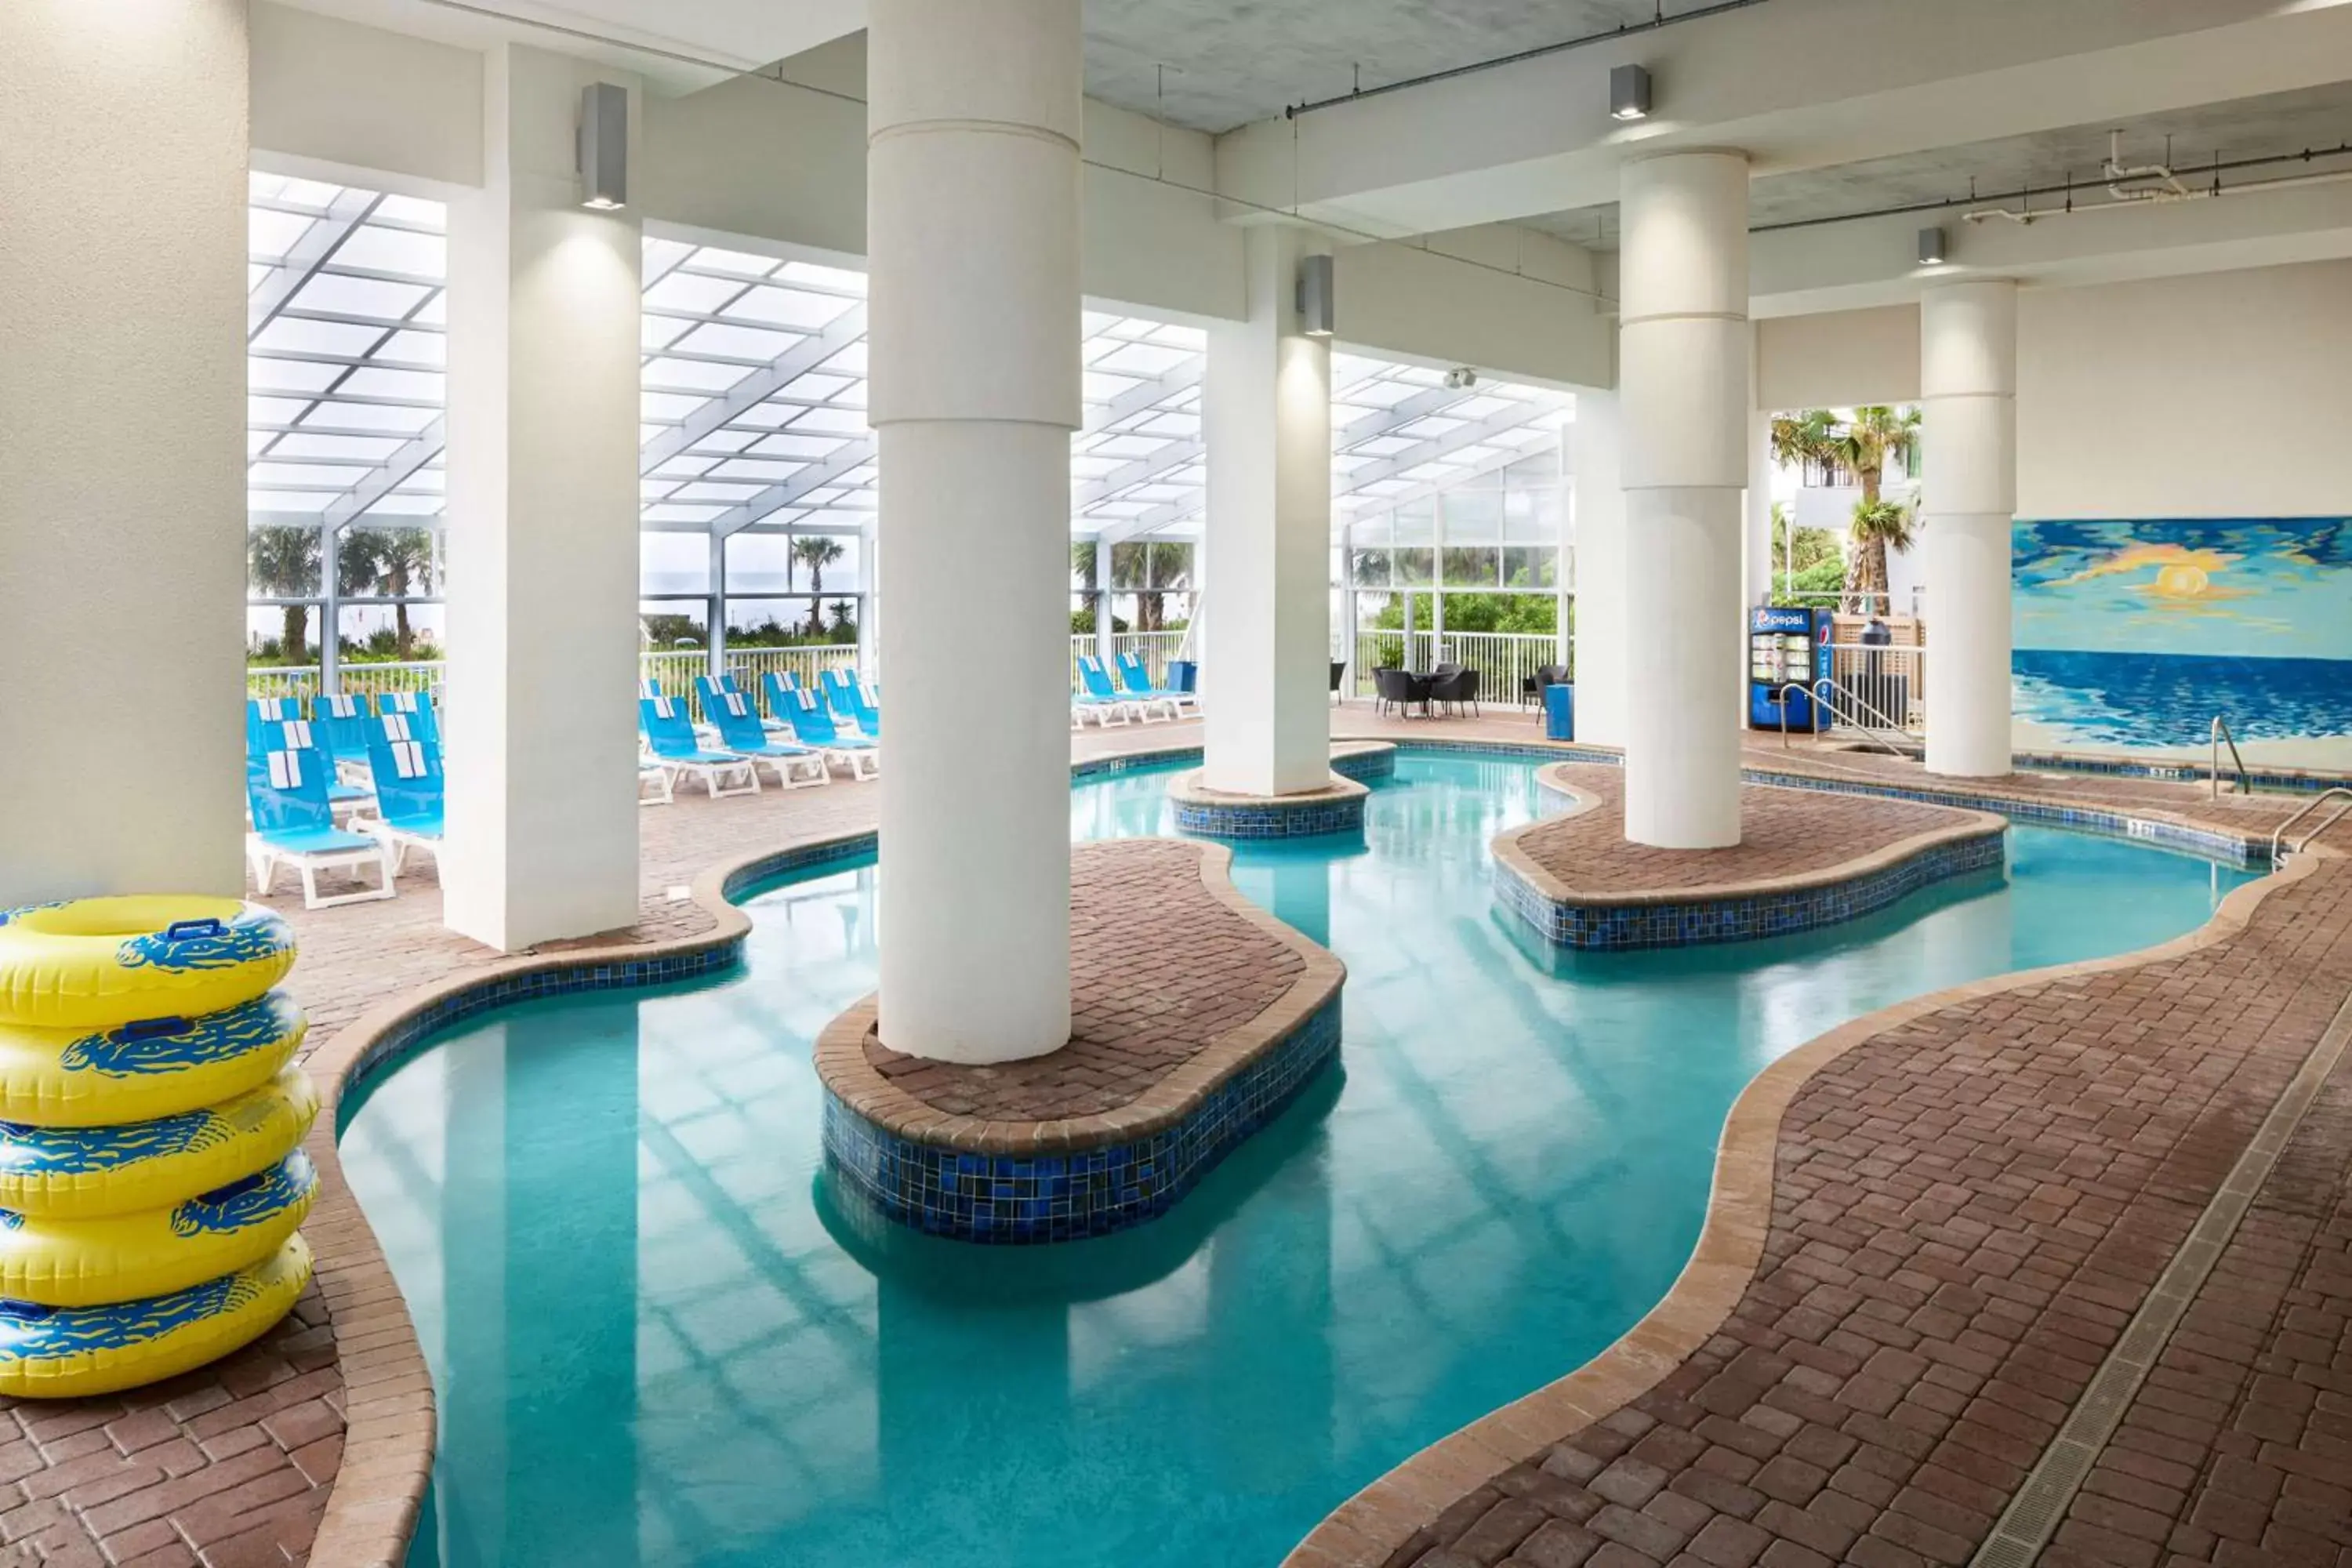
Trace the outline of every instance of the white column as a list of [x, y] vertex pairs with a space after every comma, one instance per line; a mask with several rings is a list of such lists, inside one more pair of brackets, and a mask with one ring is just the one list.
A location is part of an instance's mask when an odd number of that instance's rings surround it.
[[2015, 505], [2016, 285], [2008, 279], [1986, 279], [1931, 287], [1922, 296], [1923, 536], [1928, 650], [1926, 657], [1927, 766], [1931, 773], [1958, 776], [1996, 776], [2011, 772], [2011, 527]]
[[1574, 618], [1572, 679], [1574, 688], [1576, 740], [1619, 747], [1624, 743], [1628, 622], [1625, 600], [1626, 541], [1624, 496], [1620, 480], [1619, 400], [1613, 392], [1578, 393], [1571, 437], [1575, 444], [1572, 500]]
[[727, 668], [726, 622], [728, 591], [726, 557], [727, 535], [712, 531], [709, 538], [708, 564], [709, 589], [706, 643], [709, 672], [714, 679]]
[[635, 80], [566, 56], [503, 44], [485, 54], [486, 184], [451, 203], [449, 315], [449, 631], [446, 924], [501, 951], [632, 924], [639, 903], [634, 694], [639, 558], [637, 468], [641, 225], [633, 211], [593, 212], [581, 206], [574, 148], [582, 89], [593, 80]]
[[1761, 407], [1760, 381], [1762, 345], [1761, 322], [1750, 324], [1747, 411], [1747, 486], [1744, 496], [1744, 521], [1741, 537], [1742, 631], [1734, 651], [1732, 693], [1735, 724], [1743, 730], [1748, 723], [1749, 662], [1744, 619], [1746, 608], [1769, 604], [1772, 591], [1771, 522], [1773, 463], [1770, 449], [1770, 415]]
[[[240, 884], [245, 511], [243, 451], [247, 47], [243, 0], [157, 0], [138, 5], [76, 0], [14, 0], [0, 8], [0, 907], [86, 894], [235, 891]], [[138, 754], [80, 755], [97, 729]]]
[[1633, 640], [1626, 669], [1626, 837], [1634, 842], [1675, 848], [1723, 847], [1739, 842], [1738, 742], [1730, 689], [1739, 668], [1742, 492], [1747, 485], [1749, 331], [1748, 316], [1747, 160], [1736, 151], [1671, 153], [1630, 163], [1623, 172], [1620, 394], [1628, 548], [1625, 597]]
[[[878, 436], [880, 517], [889, 553], [881, 646], [891, 680], [880, 802], [880, 1037], [900, 1052], [971, 1063], [1012, 1059], [1057, 1050], [1069, 1037], [1067, 608], [1070, 533], [1070, 433], [1080, 425], [1079, 159], [1082, 57], [1079, 0], [873, 0], [868, 30], [871, 420]], [[982, 606], [991, 626], [983, 700], [975, 700], [969, 636]]]
[[1329, 778], [1328, 648], [1331, 450], [1328, 340], [1304, 334], [1297, 310], [1296, 281], [1301, 258], [1327, 247], [1303, 230], [1267, 225], [1246, 231], [1247, 320], [1211, 326], [1203, 400], [1208, 458], [1206, 538], [1216, 607], [1216, 657], [1203, 665], [1204, 784], [1212, 789], [1260, 796], [1326, 788]]

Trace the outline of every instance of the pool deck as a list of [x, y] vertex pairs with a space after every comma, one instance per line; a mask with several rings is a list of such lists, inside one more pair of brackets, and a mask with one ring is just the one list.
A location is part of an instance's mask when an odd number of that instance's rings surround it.
[[[2352, 862], [2313, 855], [2293, 875], [2243, 889], [2214, 924], [2155, 953], [1945, 992], [1853, 1022], [1788, 1057], [1744, 1097], [1728, 1130], [1716, 1210], [1727, 1217], [1665, 1304], [1686, 1344], [1651, 1319], [1572, 1392], [1504, 1416], [1507, 1444], [1451, 1438], [1344, 1509], [1296, 1555], [1298, 1563], [1806, 1568], [1840, 1560], [1874, 1568], [1967, 1562], [2201, 1209], [2352, 991]], [[0, 1563], [98, 1564], [397, 1563], [429, 1463], [433, 1395], [404, 1308], [333, 1158], [331, 1109], [310, 1142], [323, 1184], [310, 1226], [320, 1278], [285, 1327], [215, 1366], [115, 1399], [8, 1405], [0, 1442]], [[2291, 1136], [2065, 1514], [2050, 1564], [2352, 1566], [2352, 1065], [2338, 1061]], [[290, 986], [312, 1016], [309, 1066], [329, 1090], [416, 993], [548, 960], [505, 958], [441, 930], [437, 888], [413, 869], [395, 900], [308, 913], [281, 893], [304, 950]], [[557, 946], [575, 957], [641, 955], [740, 923], [711, 894], [711, 868], [873, 827], [875, 787], [844, 784], [712, 802], [695, 795], [643, 813], [641, 918], [628, 931]], [[2264, 839], [2297, 798], [2207, 799], [2205, 785], [2097, 775], [2019, 774], [1969, 787], [1983, 797], [2088, 807]], [[1759, 736], [1743, 753], [1749, 767], [1883, 789], [1918, 786], [1916, 763]], [[1472, 721], [1396, 721], [1355, 703], [1333, 715], [1334, 734], [1398, 741], [1538, 742], [1524, 710]], [[1073, 735], [1078, 759], [1200, 744], [1191, 721]], [[2352, 852], [2352, 823], [2326, 845]]]

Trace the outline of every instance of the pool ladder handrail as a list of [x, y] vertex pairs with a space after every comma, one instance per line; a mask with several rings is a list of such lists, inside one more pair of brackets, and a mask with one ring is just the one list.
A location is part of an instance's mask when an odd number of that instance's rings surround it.
[[2237, 779], [2238, 794], [2252, 795], [2251, 782], [2237, 744], [2223, 715], [2216, 713], [2211, 720], [2210, 732], [2211, 747], [2209, 772], [2210, 785], [2210, 798], [2218, 799], [2221, 792], [2219, 761], [2221, 744], [2226, 740], [2232, 758]]
[[[1822, 678], [1810, 686], [1803, 682], [1785, 682], [1776, 693], [1780, 710], [1780, 722], [1784, 749], [1789, 745], [1788, 696], [1790, 691], [1803, 692], [1813, 699], [1815, 718], [1812, 733], [1821, 734], [1820, 714], [1825, 710], [1834, 718], [1843, 719], [1847, 724], [1901, 760], [1911, 761], [1911, 755], [1889, 742], [1881, 730], [1838, 712], [1835, 688], [1830, 678]], [[1858, 708], [1895, 732], [1908, 733], [1887, 721], [1885, 716], [1848, 692], [1847, 698]]]
[[2274, 830], [2271, 843], [2270, 860], [2274, 869], [2282, 861], [2282, 840], [2290, 828], [2334, 797], [2342, 796], [2346, 801], [2326, 821], [2305, 834], [2300, 841], [2285, 847], [2287, 853], [2299, 854], [2305, 850], [2322, 835], [2352, 813], [2352, 788], [2339, 786], [2327, 789], [2301, 806]]

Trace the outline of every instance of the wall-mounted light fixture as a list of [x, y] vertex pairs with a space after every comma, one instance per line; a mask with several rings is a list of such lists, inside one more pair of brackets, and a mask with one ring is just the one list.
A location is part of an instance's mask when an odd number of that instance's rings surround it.
[[1947, 233], [1941, 226], [1930, 226], [1918, 229], [1916, 238], [1916, 254], [1918, 264], [1925, 266], [1942, 265], [1947, 258]]
[[1328, 254], [1305, 256], [1299, 262], [1297, 281], [1296, 306], [1301, 320], [1301, 331], [1307, 336], [1327, 337], [1333, 335], [1335, 320], [1333, 258]]
[[1652, 105], [1652, 79], [1645, 68], [1638, 64], [1625, 64], [1612, 68], [1610, 75], [1610, 112], [1612, 119], [1622, 121], [1639, 121], [1648, 117]]
[[616, 211], [627, 205], [627, 95], [624, 87], [601, 81], [587, 86], [582, 90], [577, 156], [583, 206], [599, 211]]

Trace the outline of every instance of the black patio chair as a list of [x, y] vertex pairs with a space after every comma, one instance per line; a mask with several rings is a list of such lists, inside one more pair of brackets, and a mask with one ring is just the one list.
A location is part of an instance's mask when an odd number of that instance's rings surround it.
[[1397, 667], [1375, 669], [1376, 711], [1384, 712], [1392, 705], [1405, 717], [1412, 717], [1411, 709], [1419, 704], [1425, 717], [1431, 691], [1431, 680]]
[[1520, 683], [1520, 701], [1541, 707], [1543, 688], [1550, 685], [1569, 683], [1569, 668], [1563, 665], [1548, 664], [1538, 666], [1532, 676], [1523, 677]]
[[1458, 717], [1463, 706], [1467, 704], [1474, 717], [1478, 715], [1479, 671], [1474, 668], [1441, 665], [1430, 675], [1426, 697], [1428, 702], [1447, 707]]
[[1333, 658], [1330, 662], [1329, 690], [1332, 700], [1336, 703], [1341, 697], [1343, 678], [1349, 667], [1347, 661]]

